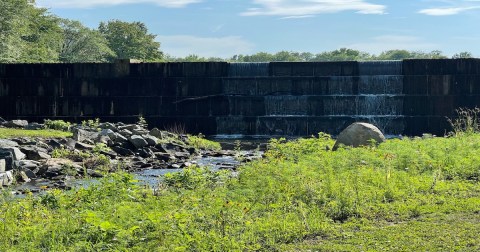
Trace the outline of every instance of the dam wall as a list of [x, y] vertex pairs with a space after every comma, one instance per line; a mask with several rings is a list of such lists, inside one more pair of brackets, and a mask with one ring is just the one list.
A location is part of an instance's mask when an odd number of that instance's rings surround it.
[[136, 122], [141, 114], [151, 127], [155, 126], [164, 129], [184, 129], [191, 134], [201, 132], [206, 135], [267, 136], [305, 136], [324, 132], [336, 134], [355, 121], [371, 122], [389, 135], [419, 135], [426, 132], [441, 135], [450, 129], [446, 117], [455, 117], [455, 108], [480, 106], [480, 59], [438, 59], [433, 60], [315, 62], [229, 63], [225, 62], [131, 63], [126, 59], [111, 63], [60, 64], [0, 64], [0, 117], [7, 119], [24, 119], [41, 122], [45, 118], [80, 122], [87, 119], [98, 118], [102, 121]]

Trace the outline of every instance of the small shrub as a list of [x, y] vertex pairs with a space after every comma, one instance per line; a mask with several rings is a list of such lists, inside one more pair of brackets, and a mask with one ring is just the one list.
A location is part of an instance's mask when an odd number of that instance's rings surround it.
[[453, 133], [457, 135], [465, 133], [469, 134], [476, 133], [480, 132], [480, 108], [476, 107], [472, 109], [466, 108], [462, 108], [456, 109], [457, 116], [455, 119], [447, 118], [448, 121], [453, 129]]
[[188, 144], [196, 148], [196, 149], [209, 150], [221, 150], [221, 145], [217, 142], [211, 141], [204, 138], [203, 135], [193, 136], [189, 135], [187, 140]]
[[97, 119], [92, 120], [94, 119], [84, 120], [82, 122], [82, 126], [87, 127], [98, 129], [99, 128], [100, 120], [99, 118], [95, 118]]
[[44, 122], [44, 127], [47, 129], [59, 130], [64, 131], [69, 131], [71, 124], [70, 122], [66, 122], [62, 120], [53, 120], [45, 119]]

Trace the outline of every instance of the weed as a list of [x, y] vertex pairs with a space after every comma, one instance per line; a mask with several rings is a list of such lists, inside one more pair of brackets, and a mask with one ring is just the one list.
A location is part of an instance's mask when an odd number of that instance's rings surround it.
[[70, 130], [71, 124], [70, 122], [66, 122], [62, 120], [53, 120], [45, 119], [44, 122], [44, 127], [47, 129], [59, 130], [64, 131], [68, 131]]
[[96, 129], [99, 129], [100, 121], [100, 119], [98, 118], [96, 118], [94, 119], [83, 120], [82, 122], [82, 126]]
[[221, 145], [217, 142], [205, 139], [203, 135], [200, 134], [196, 136], [188, 135], [187, 142], [187, 143], [197, 149], [208, 150], [217, 150], [215, 151], [221, 150]]
[[455, 119], [447, 118], [448, 121], [453, 129], [453, 133], [457, 135], [460, 134], [469, 134], [476, 133], [480, 132], [480, 108], [476, 107], [472, 109], [466, 108], [460, 108], [455, 110], [457, 115]]

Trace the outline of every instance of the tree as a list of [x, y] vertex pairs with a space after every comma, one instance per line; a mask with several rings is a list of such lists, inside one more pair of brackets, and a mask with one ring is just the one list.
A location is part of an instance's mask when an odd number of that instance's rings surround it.
[[340, 48], [342, 49], [335, 50], [333, 51], [316, 54], [312, 61], [343, 61], [364, 60], [368, 60], [372, 58], [372, 56], [368, 53], [352, 49], [344, 48]]
[[102, 22], [100, 23], [99, 28], [100, 33], [105, 37], [108, 42], [109, 47], [112, 49], [118, 59], [137, 59], [145, 61], [158, 61], [162, 59], [162, 53], [160, 50], [160, 43], [155, 40], [156, 35], [149, 34], [146, 25], [140, 22], [125, 22], [118, 20], [111, 20], [106, 23]]
[[457, 53], [452, 56], [453, 59], [466, 58], [473, 58], [473, 57], [472, 53], [468, 52], [464, 51], [466, 52], [463, 52]]
[[63, 41], [59, 57], [60, 62], [67, 62], [71, 63], [78, 62], [106, 62], [110, 59], [115, 57], [115, 53], [109, 48], [107, 40], [103, 37], [101, 33], [95, 30], [90, 29], [84, 26], [79, 22], [66, 19], [63, 19], [60, 25], [63, 31]]

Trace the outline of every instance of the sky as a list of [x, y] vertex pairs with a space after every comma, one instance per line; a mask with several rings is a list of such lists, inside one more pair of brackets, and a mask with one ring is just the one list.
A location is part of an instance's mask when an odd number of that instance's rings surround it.
[[183, 57], [192, 54], [204, 57], [215, 57], [228, 58], [240, 54], [253, 54], [259, 52], [273, 53], [284, 50], [289, 51], [318, 53], [347, 47], [379, 55], [384, 50], [399, 49], [429, 52], [433, 50], [441, 50], [447, 56], [466, 51], [470, 52], [476, 57], [480, 57], [480, 0], [36, 0], [38, 6], [48, 8], [51, 13], [61, 17], [80, 21], [89, 28], [97, 28], [99, 23], [116, 19], [129, 22], [138, 21], [145, 23], [151, 33], [157, 35], [156, 39], [161, 43], [161, 51], [175, 57]]

